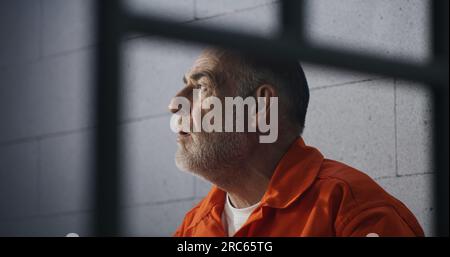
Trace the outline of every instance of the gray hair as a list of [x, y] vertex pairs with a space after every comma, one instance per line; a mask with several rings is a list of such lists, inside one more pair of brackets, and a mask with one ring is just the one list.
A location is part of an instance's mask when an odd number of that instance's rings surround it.
[[225, 77], [230, 79], [236, 83], [237, 96], [247, 97], [254, 92], [257, 88], [263, 84], [269, 84], [276, 88], [280, 96], [280, 102], [286, 105], [288, 113], [288, 117], [296, 124], [300, 126], [300, 134], [304, 130], [306, 113], [309, 101], [309, 88], [301, 64], [296, 60], [280, 62], [274, 62], [269, 60], [259, 59], [246, 55], [235, 53], [227, 50], [212, 49], [208, 50], [220, 59], [225, 59], [230, 60], [233, 65], [229, 65], [224, 72]]

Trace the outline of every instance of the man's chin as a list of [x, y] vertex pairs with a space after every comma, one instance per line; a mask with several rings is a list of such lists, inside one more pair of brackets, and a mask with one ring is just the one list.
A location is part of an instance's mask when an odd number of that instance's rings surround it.
[[194, 163], [190, 158], [186, 152], [187, 151], [185, 143], [179, 143], [175, 158], [175, 163], [177, 168], [182, 171], [190, 173], [195, 173], [195, 168], [193, 164]]

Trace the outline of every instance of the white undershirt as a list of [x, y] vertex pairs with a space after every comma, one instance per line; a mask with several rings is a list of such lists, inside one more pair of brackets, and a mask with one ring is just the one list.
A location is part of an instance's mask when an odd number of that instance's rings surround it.
[[222, 216], [222, 220], [227, 229], [228, 236], [233, 236], [242, 226], [246, 222], [250, 215], [258, 206], [260, 202], [248, 207], [244, 208], [236, 208], [232, 206], [228, 193], [225, 200], [224, 210]]

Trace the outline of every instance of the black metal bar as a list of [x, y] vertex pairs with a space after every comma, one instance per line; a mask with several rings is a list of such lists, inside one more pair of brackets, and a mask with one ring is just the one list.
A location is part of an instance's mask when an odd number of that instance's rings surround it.
[[95, 210], [93, 219], [94, 233], [97, 236], [115, 236], [120, 234], [120, 217], [119, 213], [120, 199], [120, 160], [119, 156], [120, 144], [120, 133], [118, 125], [121, 103], [119, 95], [120, 87], [120, 44], [122, 28], [121, 19], [121, 9], [119, 0], [97, 0], [97, 9], [98, 19], [97, 30], [98, 39], [97, 60], [96, 110], [95, 149], [95, 179], [94, 183], [95, 195]]
[[282, 0], [280, 7], [281, 25], [282, 37], [288, 40], [292, 40], [300, 42], [306, 41], [304, 22], [305, 18], [304, 5], [305, 5], [304, 0]]
[[[441, 86], [433, 87], [433, 142], [433, 157], [434, 169], [436, 172], [434, 183], [434, 199], [436, 207], [435, 220], [435, 231], [438, 236], [449, 236], [449, 144], [449, 86], [447, 82]], [[434, 58], [440, 60], [448, 65], [449, 59], [449, 1], [435, 0], [432, 3], [432, 48]], [[448, 69], [446, 74], [448, 82]]]
[[171, 21], [154, 18], [133, 13], [128, 13], [126, 20], [126, 25], [130, 31], [146, 33], [170, 38], [174, 38], [192, 42], [209, 44], [245, 52], [263, 57], [275, 59], [299, 59], [303, 61], [322, 65], [362, 72], [374, 73], [382, 75], [395, 77], [407, 80], [431, 84], [435, 86], [441, 86], [449, 80], [444, 75], [448, 70], [448, 64], [437, 62], [425, 64], [414, 64], [402, 61], [397, 61], [389, 60], [373, 55], [365, 55], [343, 50], [334, 50], [330, 48], [323, 48], [303, 43], [299, 45], [298, 43], [287, 40], [279, 39], [272, 39], [219, 29], [199, 26], [191, 24], [181, 24]]

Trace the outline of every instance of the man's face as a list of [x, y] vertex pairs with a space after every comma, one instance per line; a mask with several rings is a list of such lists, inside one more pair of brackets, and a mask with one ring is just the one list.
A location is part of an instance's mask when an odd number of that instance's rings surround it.
[[[229, 64], [219, 58], [216, 54], [212, 53], [204, 52], [195, 62], [193, 66], [183, 79], [185, 86], [175, 95], [178, 97], [185, 97], [190, 101], [191, 109], [189, 113], [179, 115], [188, 115], [191, 122], [191, 128], [190, 132], [180, 132], [177, 137], [178, 147], [176, 155], [176, 164], [181, 170], [190, 171], [199, 175], [209, 180], [217, 180], [219, 176], [224, 176], [219, 171], [239, 164], [248, 156], [249, 148], [249, 142], [246, 133], [226, 132], [192, 132], [194, 127], [201, 128], [200, 122], [202, 117], [196, 120], [194, 110], [199, 107], [199, 101], [193, 101], [193, 95], [194, 89], [198, 89], [198, 99], [202, 100], [210, 96], [215, 96], [222, 100], [222, 104], [224, 96], [234, 96], [236, 90], [234, 82], [227, 79], [217, 79], [224, 76], [224, 72]], [[210, 110], [204, 109], [200, 109], [199, 113], [203, 117]]]

